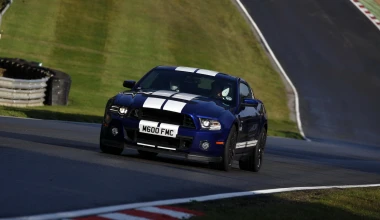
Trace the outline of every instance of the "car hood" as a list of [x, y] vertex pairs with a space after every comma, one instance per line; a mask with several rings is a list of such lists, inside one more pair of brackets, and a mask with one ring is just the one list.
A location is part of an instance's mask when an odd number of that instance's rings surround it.
[[116, 105], [125, 106], [131, 108], [139, 108], [143, 107], [154, 108], [158, 108], [175, 112], [179, 112], [184, 114], [188, 114], [207, 117], [214, 118], [219, 118], [224, 112], [229, 111], [230, 107], [222, 102], [218, 100], [212, 99], [207, 97], [199, 96], [193, 94], [183, 93], [175, 93], [171, 91], [161, 90], [157, 91], [140, 91], [136, 92], [132, 91], [124, 92], [117, 94], [113, 103]]

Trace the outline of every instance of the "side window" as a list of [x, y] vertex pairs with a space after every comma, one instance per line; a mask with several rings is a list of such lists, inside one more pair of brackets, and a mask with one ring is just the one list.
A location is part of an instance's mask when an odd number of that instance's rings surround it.
[[240, 83], [240, 96], [241, 100], [243, 98], [253, 98], [252, 96], [252, 92], [250, 88], [244, 83]]

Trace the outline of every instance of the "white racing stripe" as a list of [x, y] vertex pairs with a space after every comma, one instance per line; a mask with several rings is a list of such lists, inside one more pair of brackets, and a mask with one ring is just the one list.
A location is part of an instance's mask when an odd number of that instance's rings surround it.
[[169, 99], [165, 105], [164, 104], [163, 110], [165, 110], [174, 112], [181, 113], [182, 109], [185, 107], [186, 103], [177, 101], [170, 100]]
[[192, 72], [192, 73], [196, 71], [198, 68], [189, 67], [185, 67], [181, 66], [179, 67], [178, 67], [174, 70], [179, 71], [188, 72]]
[[199, 96], [197, 95], [185, 93], [177, 93], [179, 94], [175, 94], [175, 95], [171, 97], [184, 100], [188, 100], [189, 101]]
[[178, 92], [174, 91], [160, 90], [159, 90], [160, 91], [156, 91], [151, 94], [154, 95], [166, 97], [169, 97]]
[[198, 69], [200, 70], [196, 71], [196, 73], [206, 75], [212, 76], [216, 76], [218, 73], [218, 72], [210, 70], [202, 69]]
[[148, 212], [163, 214], [170, 216], [174, 218], [182, 219], [185, 218], [189, 218], [194, 215], [192, 215], [187, 213], [179, 212], [171, 210], [166, 209], [162, 209], [155, 207], [146, 207], [137, 209], [138, 210]]
[[144, 146], [153, 147], [154, 149], [155, 145], [146, 144], [142, 143], [138, 143], [136, 144]]
[[236, 149], [241, 148], [245, 148], [246, 144], [246, 142], [240, 142], [236, 144]]
[[143, 107], [148, 108], [160, 109], [163, 104], [165, 101], [165, 99], [156, 98], [150, 97], [148, 97], [145, 101], [143, 105]]
[[108, 214], [99, 215], [99, 217], [108, 218], [106, 219], [115, 220], [150, 220], [146, 218], [138, 217], [134, 216], [121, 213], [110, 213]]
[[256, 146], [258, 141], [256, 140], [252, 141], [247, 141], [247, 146], [245, 147], [251, 147]]
[[240, 142], [236, 143], [236, 149], [248, 147], [251, 147], [256, 146], [257, 142], [257, 140], [253, 140], [255, 141]]

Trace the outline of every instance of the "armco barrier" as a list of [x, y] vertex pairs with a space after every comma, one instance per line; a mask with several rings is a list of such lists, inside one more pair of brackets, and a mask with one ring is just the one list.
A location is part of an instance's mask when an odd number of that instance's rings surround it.
[[0, 70], [0, 90], [0, 105], [7, 106], [27, 107], [28, 106], [57, 105], [67, 105], [68, 103], [69, 92], [71, 85], [71, 79], [69, 75], [63, 72], [44, 67], [43, 68], [39, 62], [30, 62], [22, 59], [8, 58], [0, 58], [0, 68], [3, 69], [3, 74]]

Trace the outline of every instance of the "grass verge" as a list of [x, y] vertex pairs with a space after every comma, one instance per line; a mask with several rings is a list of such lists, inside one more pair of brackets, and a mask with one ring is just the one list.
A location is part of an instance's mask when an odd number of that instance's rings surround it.
[[190, 219], [237, 219], [241, 220], [248, 219], [338, 219], [380, 219], [380, 187], [372, 188], [336, 189], [290, 192], [266, 195], [262, 195], [251, 197], [245, 197], [212, 201], [199, 203], [195, 202], [176, 206], [185, 207], [192, 210], [203, 212], [206, 215], [198, 217], [193, 217]]
[[122, 81], [126, 79], [138, 79], [151, 68], [158, 65], [174, 65], [195, 66], [224, 72], [244, 77], [252, 86], [257, 97], [265, 102], [270, 120], [269, 135], [300, 138], [296, 124], [290, 120], [285, 88], [278, 73], [274, 71], [265, 53], [251, 31], [248, 24], [230, 0], [213, 0], [209, 1], [197, 0], [188, 1], [140, 0], [30, 0], [14, 2], [3, 18], [3, 34], [0, 43], [0, 57], [15, 57], [40, 62], [45, 66], [61, 70], [71, 75], [72, 83], [68, 106], [50, 106], [27, 108], [18, 108], [0, 107], [0, 114], [22, 117], [79, 121], [99, 122], [104, 110], [104, 106], [108, 98], [123, 90]]
[[376, 18], [380, 20], [380, 0], [359, 0], [359, 2], [360, 2], [374, 15], [375, 15]]

